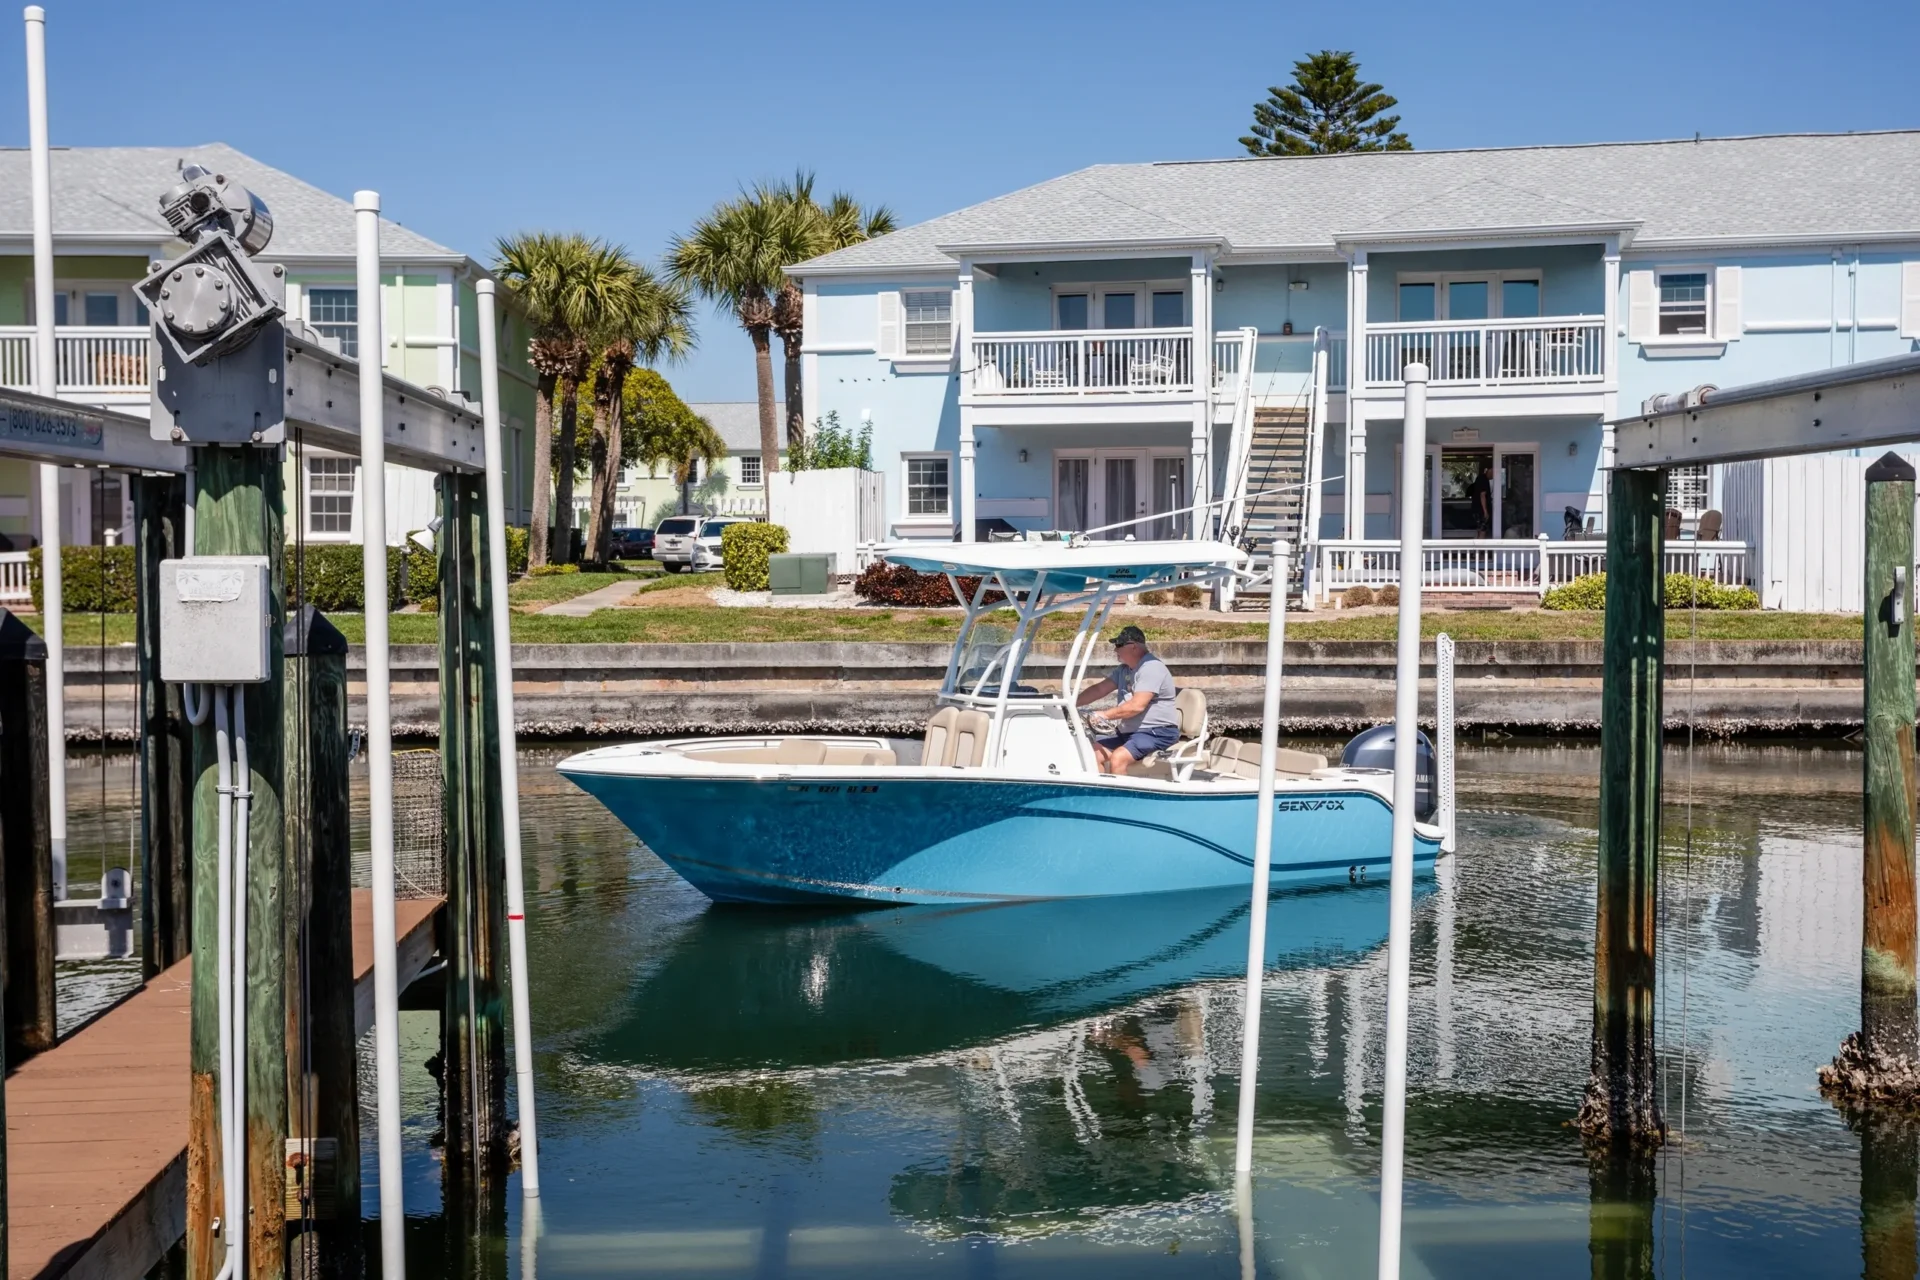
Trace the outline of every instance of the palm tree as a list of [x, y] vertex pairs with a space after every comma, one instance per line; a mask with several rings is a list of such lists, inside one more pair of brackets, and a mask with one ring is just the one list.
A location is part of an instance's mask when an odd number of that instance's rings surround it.
[[1239, 140], [1249, 153], [1256, 156], [1299, 155], [1340, 152], [1412, 150], [1408, 135], [1397, 131], [1401, 117], [1381, 115], [1398, 104], [1379, 84], [1360, 82], [1359, 65], [1352, 52], [1323, 50], [1295, 63], [1292, 85], [1270, 87], [1268, 99], [1255, 105], [1250, 135]]
[[[530, 538], [530, 567], [565, 559], [570, 549], [578, 387], [593, 361], [592, 336], [605, 331], [613, 317], [639, 308], [638, 270], [622, 248], [576, 234], [528, 232], [498, 241], [496, 273], [526, 311], [532, 335], [529, 354], [537, 375], [533, 528], [536, 533], [551, 528], [548, 538]], [[559, 400], [558, 457], [554, 456], [554, 402]]]
[[770, 339], [774, 316], [772, 299], [783, 281], [784, 254], [791, 251], [793, 213], [786, 202], [745, 196], [718, 205], [686, 234], [672, 239], [666, 261], [672, 278], [717, 304], [730, 308], [754, 346], [763, 472], [770, 475], [779, 469], [779, 439], [775, 418]]
[[688, 488], [696, 462], [710, 467], [728, 454], [725, 443], [708, 420], [694, 413], [675, 393], [666, 379], [651, 368], [636, 368], [627, 385], [627, 413], [635, 428], [635, 460], [653, 470], [668, 466], [680, 492], [680, 510], [685, 513], [688, 506]]
[[623, 433], [627, 384], [637, 361], [649, 365], [678, 360], [691, 351], [695, 343], [691, 296], [685, 287], [640, 265], [636, 267], [639, 281], [638, 308], [605, 333], [592, 386], [594, 430], [590, 454], [592, 479], [586, 559], [604, 564], [610, 552], [615, 497], [624, 461]]
[[[864, 210], [849, 193], [834, 193], [823, 208], [813, 197], [814, 175], [800, 170], [790, 185], [756, 189], [756, 198], [778, 199], [789, 204], [795, 216], [790, 219], [784, 239], [783, 265], [790, 265], [892, 232], [897, 225], [894, 215], [885, 204]], [[803, 376], [801, 354], [804, 337], [803, 290], [795, 277], [784, 273], [775, 296], [773, 326], [783, 343], [787, 445], [793, 449], [804, 437]]]

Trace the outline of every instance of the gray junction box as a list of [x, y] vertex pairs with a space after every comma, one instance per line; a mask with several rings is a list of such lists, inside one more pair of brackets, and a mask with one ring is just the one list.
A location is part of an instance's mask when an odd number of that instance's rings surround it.
[[266, 682], [269, 673], [270, 563], [266, 556], [202, 556], [162, 561], [159, 567], [161, 679], [168, 683], [238, 684]]

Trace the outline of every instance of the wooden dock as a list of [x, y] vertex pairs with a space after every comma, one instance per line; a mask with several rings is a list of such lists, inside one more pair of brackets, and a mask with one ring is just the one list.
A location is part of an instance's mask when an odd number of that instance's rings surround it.
[[[144, 1275], [184, 1233], [189, 1094], [189, 1006], [192, 960], [185, 960], [167, 970], [126, 1001], [6, 1078], [9, 1255], [8, 1280], [123, 1280]], [[398, 966], [402, 990], [425, 968], [435, 950], [433, 920], [441, 899], [403, 900], [397, 906]], [[372, 1026], [371, 894], [356, 889], [353, 904], [356, 1033]]]

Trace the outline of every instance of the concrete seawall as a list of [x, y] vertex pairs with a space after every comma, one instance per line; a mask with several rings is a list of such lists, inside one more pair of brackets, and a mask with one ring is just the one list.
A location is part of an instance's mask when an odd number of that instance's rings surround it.
[[[949, 653], [946, 643], [813, 643], [516, 645], [514, 651], [517, 719], [529, 736], [566, 737], [820, 730], [884, 733], [916, 733], [930, 713]], [[1724, 641], [1668, 644], [1666, 718], [1672, 729], [1692, 721], [1710, 734], [1848, 732], [1861, 724], [1861, 644], [1856, 641]], [[1461, 726], [1547, 732], [1595, 730], [1599, 720], [1602, 646], [1596, 641], [1459, 642], [1456, 659], [1457, 713]], [[1283, 715], [1291, 731], [1346, 731], [1391, 718], [1394, 645], [1386, 641], [1301, 641], [1287, 644]], [[1182, 682], [1206, 690], [1216, 728], [1240, 731], [1258, 725], [1264, 644], [1258, 641], [1178, 641], [1157, 648]], [[132, 647], [69, 648], [67, 720], [70, 739], [133, 738], [137, 695]], [[411, 737], [437, 734], [437, 648], [405, 644], [392, 648], [395, 729]], [[1028, 679], [1057, 681], [1067, 646], [1047, 645], [1028, 662]], [[352, 719], [359, 724], [363, 653], [357, 646], [348, 656]], [[1423, 687], [1430, 707], [1432, 644], [1424, 647]]]

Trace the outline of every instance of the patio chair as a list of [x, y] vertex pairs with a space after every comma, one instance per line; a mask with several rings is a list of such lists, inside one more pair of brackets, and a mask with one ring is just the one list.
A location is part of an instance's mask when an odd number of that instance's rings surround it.
[[1723, 522], [1723, 513], [1716, 509], [1710, 509], [1702, 514], [1697, 525], [1696, 539], [1700, 541], [1720, 541]]
[[1172, 355], [1163, 353], [1130, 362], [1126, 373], [1129, 387], [1153, 387], [1170, 385], [1174, 381], [1175, 363]]
[[1683, 520], [1681, 512], [1670, 508], [1665, 512], [1665, 526], [1664, 537], [1670, 541], [1677, 540], [1681, 537]]

